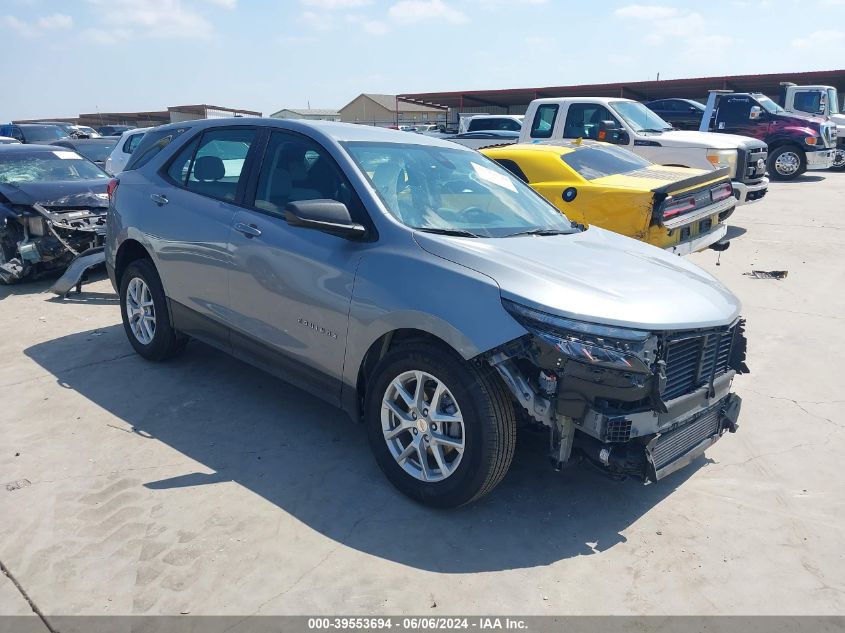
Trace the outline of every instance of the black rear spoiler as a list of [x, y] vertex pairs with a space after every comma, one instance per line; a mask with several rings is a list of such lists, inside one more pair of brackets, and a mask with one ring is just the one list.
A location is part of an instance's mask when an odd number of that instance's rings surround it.
[[685, 179], [652, 189], [653, 193], [667, 196], [674, 192], [684, 189], [688, 189], [704, 183], [723, 178], [730, 179], [731, 175], [729, 166], [724, 168]]

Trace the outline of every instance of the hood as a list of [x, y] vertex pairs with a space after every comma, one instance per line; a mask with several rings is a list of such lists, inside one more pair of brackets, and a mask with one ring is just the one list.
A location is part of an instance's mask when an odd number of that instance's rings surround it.
[[813, 115], [790, 112], [776, 115], [776, 122], [783, 126], [795, 126], [813, 129], [817, 131], [821, 129], [821, 126], [828, 122], [827, 118]]
[[740, 315], [740, 301], [712, 276], [686, 260], [644, 243], [593, 226], [585, 231], [568, 235], [515, 237], [494, 239], [441, 236], [425, 233], [415, 233], [415, 239], [422, 248], [432, 254], [484, 274], [496, 281], [504, 298], [550, 313], [587, 322], [659, 331], [702, 328], [730, 324]]
[[673, 147], [700, 147], [710, 149], [736, 149], [745, 143], [759, 144], [759, 140], [749, 137], [740, 135], [708, 132], [674, 130], [655, 135], [648, 134], [648, 138], [659, 142], [662, 146]]
[[108, 198], [106, 191], [108, 179], [59, 182], [34, 182], [0, 183], [0, 195], [6, 198], [11, 204], [22, 205], [30, 205], [38, 203], [46, 207], [101, 207], [105, 210], [108, 206]]

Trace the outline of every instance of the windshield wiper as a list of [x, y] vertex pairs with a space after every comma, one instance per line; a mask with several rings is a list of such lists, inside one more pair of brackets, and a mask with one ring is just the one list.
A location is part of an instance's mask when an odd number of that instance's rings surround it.
[[466, 230], [458, 229], [428, 227], [413, 227], [417, 230], [424, 232], [442, 235], [446, 235], [455, 236], [477, 238], [481, 236]]
[[574, 232], [573, 230], [568, 230], [545, 228], [536, 228], [509, 234], [504, 237], [511, 237], [528, 235], [547, 236], [570, 234]]
[[672, 128], [655, 129], [651, 128], [644, 128], [646, 129], [642, 129], [638, 130], [641, 132], [650, 133], [660, 133], [664, 131], [668, 131], [672, 129]]

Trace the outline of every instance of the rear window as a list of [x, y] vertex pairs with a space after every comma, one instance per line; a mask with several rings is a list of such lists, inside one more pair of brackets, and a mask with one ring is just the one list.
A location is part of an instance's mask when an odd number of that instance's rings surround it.
[[172, 128], [165, 130], [152, 130], [144, 134], [142, 140], [135, 149], [130, 158], [124, 171], [136, 170], [149, 162], [176, 138], [185, 132], [189, 128]]
[[53, 125], [29, 125], [21, 129], [28, 142], [39, 141], [51, 141], [67, 137], [67, 135], [60, 127]]
[[650, 162], [626, 150], [609, 145], [601, 146], [583, 147], [572, 152], [561, 156], [562, 160], [582, 177], [587, 180], [592, 180], [611, 175], [628, 173], [651, 166]]
[[78, 144], [75, 148], [78, 153], [90, 160], [104, 162], [112, 151], [116, 143], [94, 143], [90, 144]]

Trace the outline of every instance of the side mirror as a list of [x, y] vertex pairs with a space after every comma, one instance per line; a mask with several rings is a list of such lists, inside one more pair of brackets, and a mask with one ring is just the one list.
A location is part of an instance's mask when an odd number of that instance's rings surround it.
[[610, 120], [606, 120], [599, 123], [597, 135], [597, 140], [614, 144], [627, 145], [630, 140], [628, 133], [622, 128], [617, 126], [617, 122]]
[[317, 199], [315, 200], [305, 200], [288, 203], [284, 210], [285, 219], [289, 225], [316, 230], [350, 239], [361, 239], [366, 235], [367, 229], [363, 225], [353, 222], [348, 209], [345, 204], [334, 200], [326, 199]]
[[750, 111], [749, 120], [758, 120], [762, 119], [762, 108], [759, 106], [752, 106]]

